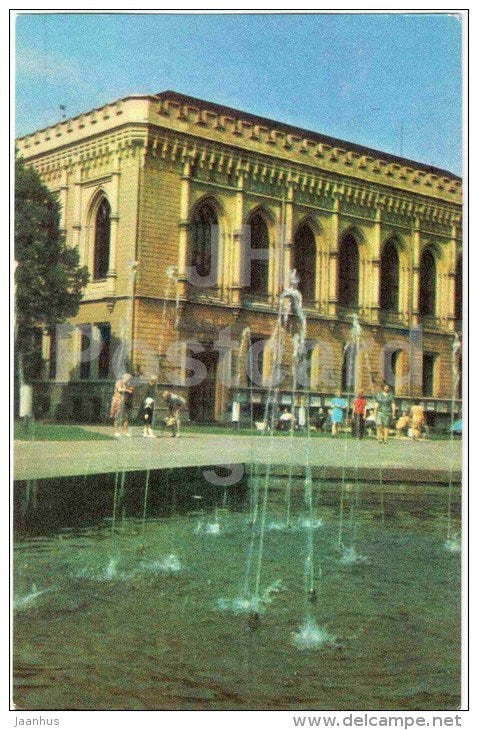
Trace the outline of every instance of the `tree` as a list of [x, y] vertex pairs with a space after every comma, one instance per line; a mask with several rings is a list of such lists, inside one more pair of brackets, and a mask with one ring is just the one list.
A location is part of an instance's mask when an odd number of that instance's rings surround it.
[[33, 169], [27, 166], [21, 158], [15, 160], [15, 211], [14, 228], [15, 258], [18, 265], [15, 273], [16, 295], [16, 351], [23, 366], [23, 375], [27, 381], [35, 369], [34, 330], [39, 326], [53, 327], [78, 313], [83, 290], [89, 278], [87, 267], [79, 267], [79, 255], [77, 249], [66, 245], [64, 234], [60, 229], [60, 204]]

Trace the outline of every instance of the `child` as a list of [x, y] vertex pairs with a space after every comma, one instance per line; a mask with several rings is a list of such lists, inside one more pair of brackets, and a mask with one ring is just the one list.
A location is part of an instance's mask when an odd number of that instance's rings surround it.
[[419, 440], [422, 434], [422, 429], [425, 423], [425, 415], [423, 406], [417, 398], [410, 410], [410, 414], [412, 430], [412, 440]]
[[156, 437], [152, 430], [154, 411], [154, 401], [151, 397], [147, 397], [144, 402], [143, 409], [143, 414], [144, 426], [143, 437], [155, 438]]
[[406, 436], [409, 426], [410, 420], [405, 411], [402, 411], [401, 415], [396, 424], [397, 438], [401, 438]]

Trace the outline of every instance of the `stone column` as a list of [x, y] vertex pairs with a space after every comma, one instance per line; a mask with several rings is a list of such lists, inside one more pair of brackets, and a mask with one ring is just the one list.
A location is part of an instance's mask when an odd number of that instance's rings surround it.
[[408, 315], [407, 315], [409, 307], [408, 303], [409, 299], [410, 284], [409, 255], [410, 244], [408, 243], [406, 253], [399, 252], [399, 269], [400, 273], [399, 284], [399, 313], [402, 320], [408, 321]]
[[61, 233], [66, 234], [67, 230], [67, 212], [68, 190], [68, 174], [66, 169], [62, 169], [62, 174], [61, 183], [59, 191], [60, 215], [60, 223], [59, 228]]
[[42, 367], [42, 379], [48, 379], [48, 374], [50, 355], [50, 334], [48, 328], [44, 327], [42, 331], [42, 358], [43, 362]]
[[294, 199], [294, 187], [291, 183], [288, 187], [286, 200], [284, 206], [284, 221], [282, 221], [283, 229], [282, 233], [284, 242], [283, 258], [282, 265], [282, 282], [279, 278], [279, 293], [290, 286], [290, 272], [293, 267], [292, 254], [293, 239]]
[[455, 223], [452, 226], [452, 234], [449, 248], [448, 267], [448, 293], [447, 291], [448, 309], [447, 315], [448, 321], [448, 328], [450, 331], [454, 331], [456, 326], [455, 319], [455, 298], [456, 294], [455, 287], [456, 274], [457, 252], [457, 229]]
[[110, 222], [110, 237], [109, 260], [107, 276], [107, 288], [110, 295], [114, 294], [117, 273], [116, 269], [117, 261], [117, 245], [119, 221], [119, 192], [120, 174], [118, 161], [116, 161], [116, 168], [112, 173], [111, 191], [110, 200], [111, 207]]
[[78, 362], [78, 342], [77, 329], [71, 325], [66, 324], [56, 328], [57, 335], [56, 348], [56, 382], [69, 382], [76, 369]]
[[241, 286], [245, 285], [242, 279], [242, 271], [244, 251], [243, 250], [243, 233], [244, 201], [244, 188], [245, 178], [244, 173], [241, 173], [238, 178], [235, 200], [235, 214], [231, 250], [231, 280], [230, 285], [231, 295], [231, 302], [239, 305], [241, 296]]
[[180, 188], [180, 211], [179, 234], [178, 269], [178, 292], [179, 298], [185, 299], [187, 295], [187, 286], [186, 273], [188, 249], [189, 214], [191, 191], [191, 163], [188, 159], [184, 164]]
[[411, 310], [409, 314], [412, 326], [416, 327], [419, 323], [419, 305], [420, 265], [420, 220], [417, 215], [413, 220], [412, 237], [411, 276], [411, 285], [410, 300]]
[[381, 209], [377, 207], [375, 214], [375, 222], [373, 226], [371, 245], [371, 281], [369, 295], [369, 315], [372, 322], [377, 323], [379, 319], [380, 307], [380, 269], [381, 259], [380, 255], [381, 245], [381, 234], [382, 222]]
[[334, 197], [333, 209], [331, 219], [331, 229], [330, 231], [331, 237], [328, 254], [328, 314], [335, 317], [337, 313], [337, 279], [338, 249], [339, 227], [339, 199]]
[[85, 265], [90, 269], [90, 257], [86, 240], [83, 240], [83, 247], [81, 247], [82, 213], [82, 193], [81, 170], [80, 166], [78, 165], [75, 172], [73, 187], [73, 220], [72, 224], [73, 232], [73, 245], [77, 248], [80, 253], [80, 262]]

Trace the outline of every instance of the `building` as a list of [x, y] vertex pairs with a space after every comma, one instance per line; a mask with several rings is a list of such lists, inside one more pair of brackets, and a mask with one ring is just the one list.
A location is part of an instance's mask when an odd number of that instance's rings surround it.
[[[297, 270], [307, 321], [307, 371], [298, 393], [315, 407], [324, 405], [337, 388], [354, 386], [371, 393], [387, 378], [402, 398], [424, 397], [431, 412], [447, 413], [453, 394], [453, 336], [461, 326], [462, 194], [460, 177], [444, 170], [166, 90], [158, 95], [130, 96], [16, 140], [18, 151], [62, 201], [62, 229], [92, 273], [80, 310], [69, 331], [39, 332], [45, 365], [34, 386], [37, 413], [83, 419], [105, 419], [118, 362], [139, 374], [159, 373], [160, 382], [174, 381], [176, 389], [186, 392], [192, 420], [207, 421], [227, 419], [232, 399], [253, 400], [259, 413], [269, 381], [274, 354], [271, 339], [277, 320], [279, 294], [289, 283], [289, 270]], [[357, 354], [349, 346], [353, 314], [357, 314], [366, 348]], [[269, 258], [252, 258], [249, 279], [243, 276], [247, 250], [268, 249]], [[248, 335], [255, 345], [255, 378], [247, 376]], [[202, 364], [204, 377], [189, 385], [191, 357]], [[291, 378], [285, 367], [282, 402], [290, 403]], [[202, 286], [191, 283], [191, 265]], [[285, 363], [290, 362], [291, 343], [286, 343]]]

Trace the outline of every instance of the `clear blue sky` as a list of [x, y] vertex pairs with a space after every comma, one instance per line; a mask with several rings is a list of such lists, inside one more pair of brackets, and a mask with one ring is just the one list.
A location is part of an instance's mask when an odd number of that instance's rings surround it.
[[402, 155], [461, 174], [461, 21], [454, 16], [438, 14], [170, 14], [53, 14], [20, 14], [16, 20], [16, 132], [19, 136], [57, 122], [61, 117], [60, 104], [66, 105], [68, 117], [133, 93], [153, 93], [170, 89], [400, 155], [401, 125], [403, 129]]

